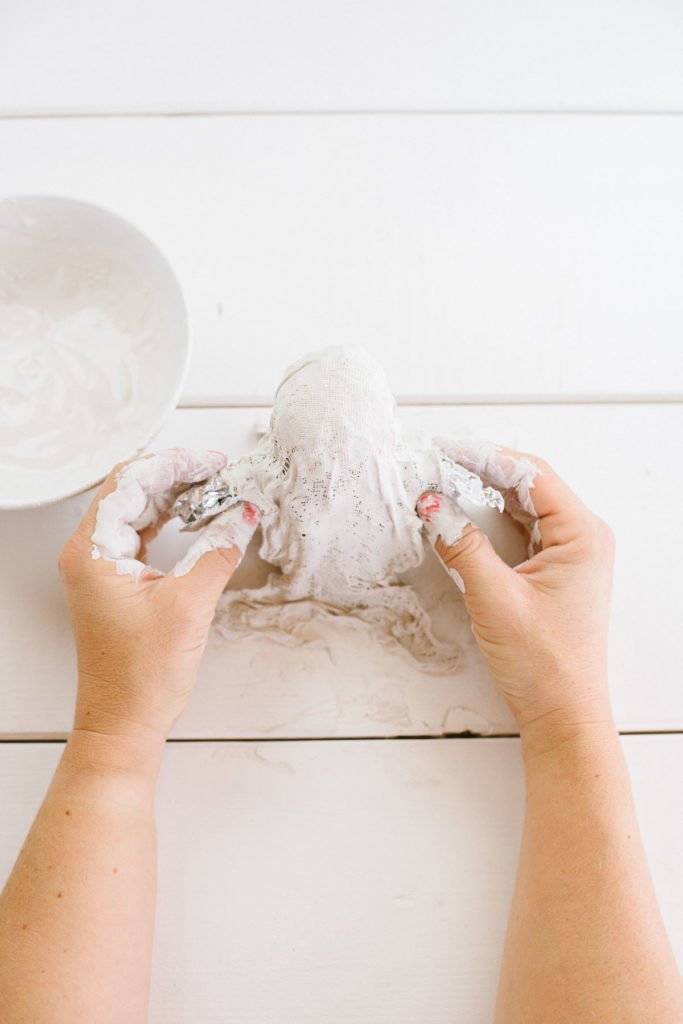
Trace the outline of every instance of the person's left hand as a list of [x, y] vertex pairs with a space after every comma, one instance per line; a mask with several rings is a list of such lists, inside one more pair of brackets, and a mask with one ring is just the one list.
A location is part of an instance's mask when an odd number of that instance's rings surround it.
[[[98, 492], [83, 520], [62, 550], [59, 562], [76, 641], [79, 681], [74, 729], [119, 736], [134, 735], [149, 731], [164, 740], [187, 703], [193, 687], [218, 598], [229, 581], [260, 518], [258, 510], [247, 504], [231, 511], [244, 516], [238, 532], [242, 548], [220, 533], [220, 522], [212, 529], [208, 549], [185, 575], [162, 574], [145, 565], [145, 544], [153, 538], [166, 518], [163, 514], [180, 490], [219, 471], [228, 461], [221, 453], [186, 453], [185, 471], [182, 458], [177, 462], [168, 451], [146, 458], [159, 461], [146, 464], [141, 474], [141, 459], [117, 465]], [[106, 557], [93, 557], [93, 540], [100, 501], [110, 494], [115, 510], [120, 491], [130, 484], [133, 476], [144, 508], [127, 517], [123, 505], [118, 527], [128, 533], [136, 561], [126, 563], [138, 567], [138, 576], [117, 570], [117, 562]], [[147, 486], [140, 489], [138, 483], [155, 477], [167, 490]], [[147, 467], [163, 471], [150, 474]]]

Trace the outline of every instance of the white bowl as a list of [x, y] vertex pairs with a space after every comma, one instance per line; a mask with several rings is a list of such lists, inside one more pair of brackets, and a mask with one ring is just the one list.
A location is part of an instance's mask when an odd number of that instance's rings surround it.
[[21, 196], [0, 200], [0, 508], [24, 508], [47, 504], [81, 492], [101, 482], [116, 462], [136, 455], [146, 448], [176, 406], [188, 369], [190, 348], [186, 309], [180, 285], [163, 255], [139, 230], [121, 218], [96, 206], [72, 199], [48, 196]]

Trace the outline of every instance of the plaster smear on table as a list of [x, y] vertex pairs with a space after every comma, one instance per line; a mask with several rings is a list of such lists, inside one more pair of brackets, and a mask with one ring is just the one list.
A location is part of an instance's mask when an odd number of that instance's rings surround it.
[[435, 524], [417, 514], [418, 499], [428, 491], [444, 497], [439, 526], [446, 544], [455, 543], [469, 519], [456, 503], [459, 496], [479, 505], [506, 509], [529, 529], [529, 555], [541, 547], [531, 492], [537, 469], [529, 460], [506, 457], [494, 443], [425, 437], [413, 444], [403, 443], [395, 415], [395, 401], [382, 368], [364, 349], [356, 346], [335, 346], [308, 354], [288, 367], [276, 392], [269, 426], [254, 452], [225, 466], [212, 479], [183, 493], [172, 508], [192, 529], [213, 518], [205, 544], [201, 537], [174, 571], [178, 576], [188, 571], [207, 545], [235, 543], [244, 501], [259, 511], [262, 536], [259, 557], [278, 568], [261, 588], [226, 591], [219, 602], [215, 624], [224, 635], [234, 638], [257, 633], [291, 645], [321, 644], [315, 626], [320, 620], [343, 617], [344, 626], [371, 631], [378, 641], [392, 646], [425, 671], [450, 672], [459, 664], [460, 648], [437, 637], [415, 588], [402, 580], [400, 575], [422, 563], [423, 529], [433, 544]]

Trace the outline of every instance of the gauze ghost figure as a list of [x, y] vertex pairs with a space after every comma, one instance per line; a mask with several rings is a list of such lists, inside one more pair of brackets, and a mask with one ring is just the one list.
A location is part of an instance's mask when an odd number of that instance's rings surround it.
[[313, 623], [320, 618], [345, 616], [345, 623], [364, 623], [380, 641], [397, 646], [423, 669], [441, 672], [453, 669], [458, 663], [459, 649], [433, 635], [430, 618], [413, 586], [401, 581], [398, 575], [419, 565], [424, 558], [423, 530], [433, 545], [427, 505], [419, 516], [416, 505], [423, 492], [436, 492], [452, 524], [446, 544], [455, 542], [469, 520], [458, 505], [458, 498], [507, 511], [529, 529], [529, 555], [541, 548], [537, 520], [530, 492], [537, 469], [529, 460], [504, 456], [494, 444], [469, 440], [460, 442], [438, 437], [413, 446], [403, 442], [395, 415], [396, 402], [380, 365], [360, 346], [335, 346], [308, 354], [289, 366], [276, 391], [268, 429], [252, 453], [228, 464], [205, 483], [192, 487], [179, 497], [171, 511], [193, 529], [212, 522], [173, 572], [180, 575], [189, 571], [204, 549], [234, 542], [235, 528], [244, 519], [243, 503], [258, 510], [262, 536], [259, 557], [281, 570], [270, 574], [263, 588], [227, 590], [219, 601], [215, 624], [228, 637], [260, 632], [286, 644], [319, 643]]

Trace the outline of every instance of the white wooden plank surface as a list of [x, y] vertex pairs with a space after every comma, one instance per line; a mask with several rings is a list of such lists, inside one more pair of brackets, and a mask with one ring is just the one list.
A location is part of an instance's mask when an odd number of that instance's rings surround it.
[[[159, 889], [151, 1023], [170, 1024], [239, 1022], [405, 1024], [488, 1024], [491, 1019], [506, 919], [513, 885], [523, 814], [522, 769], [516, 740], [434, 741], [170, 744], [166, 752], [158, 797]], [[683, 762], [683, 736], [627, 737], [624, 744], [634, 786], [643, 836], [664, 918], [678, 957], [683, 961], [683, 829], [676, 813]], [[46, 788], [62, 747], [56, 745], [0, 745], [0, 878], [8, 873]]]
[[386, 116], [298, 117], [256, 117], [0, 121], [0, 192], [61, 192], [100, 203], [136, 222], [167, 253], [186, 290], [196, 348], [184, 398], [190, 401], [269, 401], [285, 365], [306, 350], [333, 343], [363, 343], [386, 364], [394, 392], [406, 398], [473, 396], [683, 394], [683, 197], [683, 122], [679, 118]]
[[367, 0], [363, 3], [261, 0], [247, 4], [201, 0], [189, 8], [178, 0], [153, 0], [142, 5], [126, 0], [93, 7], [82, 0], [42, 5], [35, 0], [4, 7], [0, 37], [0, 95], [3, 112], [141, 111], [367, 109], [680, 109], [683, 105], [683, 19], [680, 5], [670, 0], [623, 4], [615, 0], [545, 5], [532, 0], [509, 4], [488, 0], [474, 4], [436, 0]]
[[[491, 406], [399, 408], [403, 431], [487, 438], [547, 457], [589, 506], [614, 526], [618, 539], [612, 620], [610, 669], [614, 706], [621, 729], [683, 729], [683, 690], [680, 685], [680, 590], [683, 562], [679, 520], [683, 499], [683, 480], [675, 469], [683, 427], [683, 405], [631, 405]], [[462, 667], [449, 676], [427, 676], [371, 640], [348, 639], [341, 624], [331, 624], [321, 631], [329, 650], [300, 650], [275, 646], [271, 640], [254, 637], [228, 643], [216, 633], [211, 637], [195, 694], [175, 733], [185, 737], [268, 737], [442, 734], [470, 729], [510, 732], [513, 727], [472, 639], [460, 596], [434, 558], [419, 582], [426, 604], [436, 606], [439, 629], [453, 630], [465, 653]], [[0, 735], [61, 736], [69, 729], [74, 696], [75, 669], [70, 632], [56, 566], [58, 552], [86, 509], [90, 495], [41, 510], [0, 514], [0, 559], [6, 568], [0, 580], [0, 649], [4, 651], [3, 682], [0, 692]], [[254, 447], [254, 425], [268, 413], [262, 409], [186, 410], [176, 413], [153, 447], [184, 445], [225, 449], [232, 459]], [[166, 570], [187, 543], [169, 528], [152, 550], [157, 565]], [[233, 583], [242, 586], [263, 578], [254, 560], [258, 536]], [[494, 512], [484, 521], [487, 529], [502, 527]], [[523, 557], [520, 549], [507, 548], [513, 565]]]

